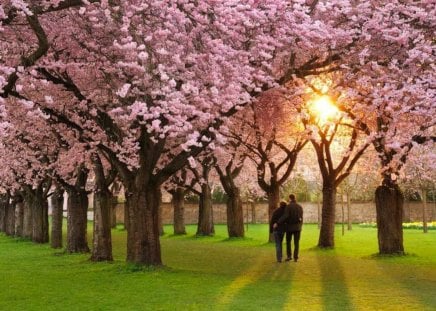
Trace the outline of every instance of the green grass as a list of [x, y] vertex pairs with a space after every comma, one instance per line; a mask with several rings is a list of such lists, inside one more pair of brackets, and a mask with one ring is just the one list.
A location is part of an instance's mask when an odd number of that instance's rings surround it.
[[[115, 263], [91, 263], [87, 254], [67, 255], [46, 245], [36, 245], [29, 242], [0, 235], [0, 310], [436, 310], [436, 231], [425, 234], [418, 230], [406, 230], [404, 234], [407, 256], [397, 257], [380, 257], [372, 255], [377, 252], [377, 231], [373, 228], [363, 228], [356, 226], [342, 237], [338, 226], [336, 234], [336, 248], [332, 250], [319, 250], [313, 247], [317, 244], [318, 230], [315, 225], [304, 225], [299, 262], [276, 264], [274, 256], [274, 245], [266, 243], [267, 225], [249, 225], [246, 239], [226, 239], [226, 226], [218, 225], [215, 237], [194, 237], [196, 226], [187, 226], [188, 236], [173, 236], [167, 233], [161, 240], [164, 268], [144, 268], [124, 263], [126, 232], [119, 229], [113, 230]], [[168, 226], [165, 230], [172, 233], [172, 228]]]

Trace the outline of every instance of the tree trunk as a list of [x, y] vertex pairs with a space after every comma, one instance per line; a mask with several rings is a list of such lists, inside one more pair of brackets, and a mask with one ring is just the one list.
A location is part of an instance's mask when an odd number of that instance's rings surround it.
[[78, 187], [72, 187], [67, 190], [68, 195], [67, 206], [67, 240], [66, 251], [70, 253], [78, 253], [89, 252], [89, 249], [87, 239], [87, 219], [88, 199], [86, 191], [82, 188]]
[[184, 201], [185, 191], [182, 187], [178, 187], [173, 191], [172, 192], [172, 200], [174, 211], [173, 219], [174, 227], [174, 234], [177, 235], [182, 235], [186, 234], [184, 215]]
[[348, 230], [352, 230], [352, 225], [351, 208], [351, 197], [349, 193], [347, 193], [347, 216]]
[[134, 187], [132, 182], [127, 188], [126, 194], [127, 222], [127, 261], [138, 264], [155, 265], [162, 265], [159, 235], [158, 213], [160, 197], [160, 187], [152, 184], [144, 185], [140, 188]]
[[212, 212], [212, 201], [211, 190], [208, 184], [204, 184], [201, 186], [202, 190], [200, 197], [199, 208], [199, 214], [197, 232], [196, 234], [199, 235], [209, 236], [214, 234], [214, 228]]
[[6, 195], [2, 194], [0, 196], [0, 232], [5, 232], [6, 228], [6, 198], [5, 200]]
[[63, 199], [64, 192], [61, 188], [56, 188], [51, 198], [52, 206], [52, 217], [51, 240], [51, 248], [62, 248], [62, 241], [63, 209], [64, 197]]
[[342, 191], [341, 192], [340, 196], [341, 198], [341, 219], [342, 235], [346, 234], [345, 233], [345, 218], [344, 203], [344, 199]]
[[5, 204], [5, 214], [6, 222], [5, 233], [10, 236], [14, 236], [15, 234], [15, 204], [14, 204], [10, 201], [10, 197], [8, 194], [7, 197]]
[[422, 193], [423, 205], [422, 203], [423, 209], [423, 231], [424, 233], [428, 233], [428, 225], [427, 208], [427, 193], [426, 189], [422, 189], [421, 191]]
[[404, 198], [401, 191], [397, 185], [393, 185], [389, 186], [385, 184], [376, 188], [375, 196], [377, 216], [378, 241], [379, 251], [380, 254], [404, 254], [402, 221], [403, 219], [403, 206]]
[[23, 198], [20, 196], [19, 195], [16, 199], [15, 204], [15, 220], [16, 218], [15, 225], [15, 235], [19, 237], [23, 237], [23, 225], [24, 209], [24, 205]]
[[46, 243], [49, 241], [48, 234], [48, 202], [44, 196], [44, 192], [41, 184], [37, 189], [31, 190], [33, 193], [33, 201], [32, 224], [33, 222], [32, 231], [32, 241], [36, 243]]
[[116, 228], [117, 222], [116, 212], [117, 208], [118, 198], [116, 195], [111, 195], [111, 201], [110, 216], [111, 228]]
[[94, 192], [94, 205], [93, 236], [93, 245], [91, 259], [93, 261], [113, 261], [112, 252], [111, 227], [111, 217], [112, 199], [112, 195], [108, 189], [99, 189]]
[[318, 247], [323, 248], [334, 248], [334, 240], [335, 218], [336, 196], [336, 187], [334, 186], [334, 182], [324, 181], [323, 184], [322, 195], [323, 193], [322, 208], [322, 214], [320, 234], [319, 238]]
[[433, 187], [432, 195], [432, 199], [433, 203], [432, 208], [432, 216], [431, 221], [435, 221], [436, 219], [436, 207], [435, 192], [436, 192], [434, 188]]
[[23, 209], [24, 207], [23, 214], [23, 237], [26, 238], [30, 239], [32, 238], [33, 226], [33, 202], [34, 200], [32, 195], [28, 193], [24, 193], [24, 204]]
[[322, 219], [321, 215], [322, 217], [322, 208], [320, 202], [320, 195], [317, 195], [317, 219], [318, 229], [322, 228], [321, 227]]
[[231, 237], [244, 237], [244, 231], [243, 210], [242, 201], [240, 195], [240, 190], [236, 187], [232, 189], [231, 193], [227, 193], [228, 197], [226, 204], [228, 236]]
[[[275, 209], [279, 207], [280, 197], [280, 187], [275, 184], [270, 186], [270, 190], [267, 192], [268, 204], [268, 220], [270, 223], [272, 215]], [[272, 233], [270, 233], [269, 236], [269, 242], [274, 242], [274, 237]]]
[[251, 210], [251, 222], [252, 224], [256, 224], [256, 203], [253, 201], [250, 202]]
[[124, 229], [128, 231], [129, 214], [129, 210], [130, 210], [128, 205], [129, 203], [127, 199], [129, 195], [127, 189], [125, 192], [125, 200], [123, 210], [124, 208]]

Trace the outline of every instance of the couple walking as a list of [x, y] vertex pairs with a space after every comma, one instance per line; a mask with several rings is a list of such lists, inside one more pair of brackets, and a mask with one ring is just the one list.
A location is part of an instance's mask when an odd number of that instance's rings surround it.
[[[302, 206], [296, 203], [296, 199], [294, 193], [288, 196], [290, 201], [288, 205], [285, 201], [280, 202], [280, 205], [273, 213], [270, 224], [270, 233], [273, 233], [275, 241], [277, 262], [282, 262], [282, 245], [283, 239], [286, 233], [286, 247], [287, 257], [284, 261], [289, 261], [293, 259], [296, 263], [298, 260], [300, 235], [303, 222], [303, 211]], [[294, 249], [293, 256], [292, 258], [291, 244], [292, 236], [294, 239]]]

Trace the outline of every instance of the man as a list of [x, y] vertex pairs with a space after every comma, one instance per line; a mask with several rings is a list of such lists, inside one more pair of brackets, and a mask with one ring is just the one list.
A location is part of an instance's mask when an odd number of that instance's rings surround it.
[[272, 227], [277, 227], [285, 225], [286, 237], [287, 257], [286, 261], [292, 260], [292, 255], [291, 242], [293, 236], [294, 238], [294, 251], [293, 256], [294, 262], [297, 262], [299, 257], [299, 242], [302, 228], [303, 220], [303, 211], [302, 206], [296, 203], [296, 199], [294, 193], [289, 196], [290, 201], [289, 205], [287, 205], [283, 214]]
[[273, 233], [275, 242], [276, 252], [276, 258], [278, 263], [281, 263], [282, 259], [282, 245], [284, 234], [285, 234], [286, 226], [284, 223], [280, 225], [277, 225], [276, 222], [283, 216], [287, 203], [282, 201], [277, 209], [275, 209], [272, 215], [270, 223], [270, 233]]

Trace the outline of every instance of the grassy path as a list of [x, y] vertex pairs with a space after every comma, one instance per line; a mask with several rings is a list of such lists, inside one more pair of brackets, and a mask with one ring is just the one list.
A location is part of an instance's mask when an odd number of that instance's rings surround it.
[[38, 245], [0, 235], [0, 310], [436, 310], [436, 231], [424, 235], [418, 230], [405, 230], [405, 246], [410, 255], [399, 258], [379, 258], [371, 255], [377, 251], [375, 228], [356, 228], [342, 236], [337, 233], [335, 250], [323, 251], [312, 248], [317, 243], [318, 231], [315, 225], [305, 225], [302, 236], [300, 262], [275, 263], [273, 245], [265, 243], [267, 225], [250, 225], [245, 239], [227, 240], [224, 226], [216, 226], [217, 234], [211, 238], [194, 238], [195, 226], [188, 227], [188, 236], [176, 237], [168, 234], [161, 238], [165, 268], [158, 269], [138, 267], [124, 263], [126, 232], [119, 230], [113, 230], [115, 263], [89, 263], [89, 255], [66, 255], [45, 245]]

